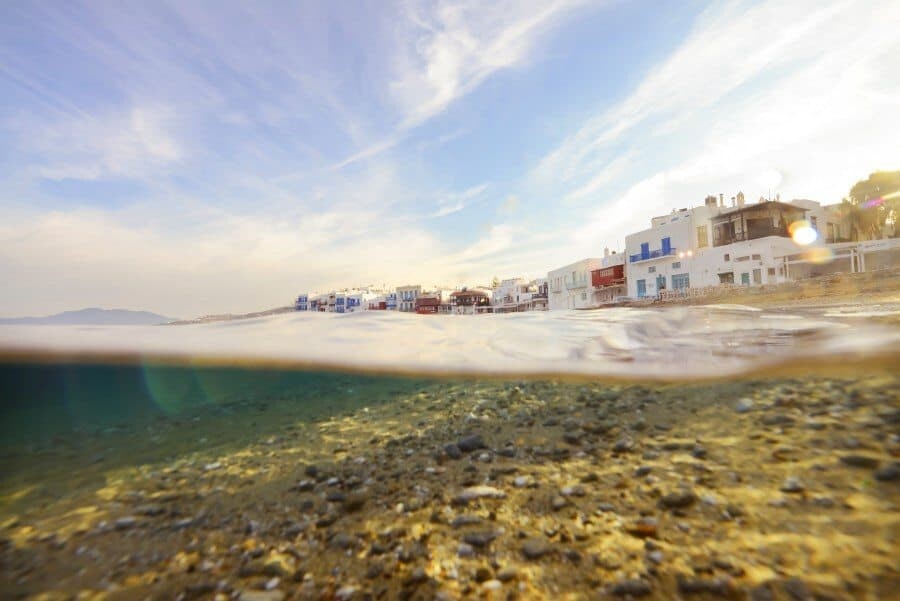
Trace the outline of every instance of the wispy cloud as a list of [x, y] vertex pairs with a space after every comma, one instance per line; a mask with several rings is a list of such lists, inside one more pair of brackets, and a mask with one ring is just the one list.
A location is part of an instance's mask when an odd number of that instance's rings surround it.
[[482, 183], [458, 193], [445, 193], [440, 196], [438, 210], [431, 215], [433, 217], [443, 217], [460, 211], [467, 207], [473, 200], [481, 196], [488, 187], [489, 183]]
[[441, 0], [435, 3], [412, 3], [407, 13], [407, 22], [401, 43], [405, 50], [395, 61], [396, 75], [391, 84], [391, 93], [403, 111], [404, 116], [401, 127], [407, 128], [421, 123], [444, 111], [457, 99], [470, 92], [495, 72], [528, 62], [539, 39], [585, 2], [584, 0], [516, 1], [507, 0], [489, 3], [468, 0], [451, 2]]

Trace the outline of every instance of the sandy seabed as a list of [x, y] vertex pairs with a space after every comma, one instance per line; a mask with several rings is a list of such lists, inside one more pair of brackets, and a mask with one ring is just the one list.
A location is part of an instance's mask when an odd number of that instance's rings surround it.
[[5, 599], [584, 599], [607, 598], [688, 599], [889, 599], [900, 587], [897, 559], [900, 533], [900, 378], [890, 373], [871, 372], [849, 380], [824, 376], [697, 385], [616, 385], [544, 381], [523, 382], [463, 380], [390, 382], [350, 391], [337, 374], [334, 395], [324, 389], [317, 403], [251, 399], [195, 409], [142, 424], [60, 435], [48, 445], [4, 451], [0, 525], [0, 591]]

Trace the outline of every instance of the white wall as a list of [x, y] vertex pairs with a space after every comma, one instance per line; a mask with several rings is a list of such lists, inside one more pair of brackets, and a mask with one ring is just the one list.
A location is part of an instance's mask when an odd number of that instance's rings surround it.
[[601, 268], [602, 260], [598, 258], [588, 258], [548, 272], [547, 278], [549, 286], [549, 310], [558, 310], [589, 308], [595, 305], [593, 298], [590, 271]]

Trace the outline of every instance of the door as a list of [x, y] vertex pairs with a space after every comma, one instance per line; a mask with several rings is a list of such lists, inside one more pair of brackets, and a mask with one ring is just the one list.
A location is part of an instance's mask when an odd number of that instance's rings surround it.
[[658, 275], [656, 279], [657, 293], [661, 292], [661, 291], [666, 289], [666, 277], [663, 275]]
[[750, 284], [750, 274], [746, 272], [745, 272], [741, 274], [741, 284], [745, 286], [749, 286]]
[[637, 280], [637, 294], [638, 298], [642, 298], [646, 296], [646, 280], [642, 279]]

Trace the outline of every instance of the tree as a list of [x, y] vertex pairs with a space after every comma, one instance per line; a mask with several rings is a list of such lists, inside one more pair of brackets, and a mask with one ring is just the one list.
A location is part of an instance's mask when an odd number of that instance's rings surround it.
[[858, 181], [851, 189], [847, 198], [842, 201], [843, 216], [850, 228], [851, 238], [855, 240], [880, 238], [885, 225], [892, 226], [897, 222], [900, 194], [900, 171], [875, 171], [867, 179]]
[[500, 285], [500, 279], [495, 275], [491, 281], [491, 285], [492, 289], [497, 289]]

